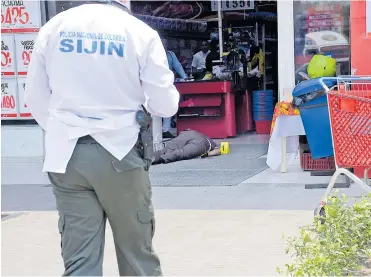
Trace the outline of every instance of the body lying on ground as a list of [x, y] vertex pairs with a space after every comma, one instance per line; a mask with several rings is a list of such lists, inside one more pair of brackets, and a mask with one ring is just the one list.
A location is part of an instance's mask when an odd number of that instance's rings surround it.
[[203, 156], [210, 156], [219, 155], [220, 151], [216, 144], [213, 140], [202, 134], [196, 131], [192, 130], [187, 130], [180, 133], [179, 136], [164, 143], [164, 148], [155, 152], [154, 154], [155, 158], [153, 164], [171, 163], [172, 162], [191, 159]]

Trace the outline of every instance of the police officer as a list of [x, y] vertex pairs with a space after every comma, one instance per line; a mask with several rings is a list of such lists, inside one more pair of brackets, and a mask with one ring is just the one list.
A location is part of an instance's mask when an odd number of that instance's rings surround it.
[[139, 126], [136, 120], [136, 113], [143, 105], [151, 114], [168, 118], [177, 112], [179, 94], [173, 84], [175, 75], [169, 70], [167, 58], [158, 33], [129, 13], [130, 3], [118, 0], [85, 4], [68, 10], [53, 17], [40, 31], [36, 40], [32, 58], [29, 68], [25, 94], [25, 100], [35, 119], [45, 131], [45, 157], [43, 171], [47, 172], [53, 187], [59, 214], [59, 227], [65, 271], [64, 275], [80, 275], [90, 276], [103, 274], [102, 267], [106, 221], [110, 223], [113, 233], [120, 276], [148, 275], [153, 276], [162, 274], [159, 260], [152, 247], [152, 238], [155, 230], [150, 181], [141, 143], [138, 139]]

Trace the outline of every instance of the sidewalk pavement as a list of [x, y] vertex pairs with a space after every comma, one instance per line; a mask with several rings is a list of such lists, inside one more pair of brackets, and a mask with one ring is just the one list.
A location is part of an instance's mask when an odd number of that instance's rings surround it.
[[[301, 226], [309, 224], [313, 221], [313, 209], [324, 191], [318, 190], [304, 190], [304, 184], [328, 183], [329, 177], [314, 177], [298, 169], [298, 163], [286, 174], [274, 173], [267, 169], [246, 180], [249, 170], [257, 171], [257, 166], [265, 162], [261, 147], [249, 148], [247, 152], [240, 151], [245, 145], [267, 144], [260, 136], [246, 136], [233, 140], [237, 150], [223, 159], [230, 159], [234, 154], [239, 162], [229, 162], [235, 168], [226, 168], [221, 158], [215, 160], [212, 171], [208, 172], [209, 168], [201, 167], [203, 161], [190, 165], [186, 162], [177, 164], [167, 168], [159, 167], [156, 172], [163, 177], [172, 175], [175, 181], [185, 183], [170, 187], [159, 183], [154, 188], [154, 204], [156, 209], [156, 232], [154, 240], [154, 247], [162, 262], [164, 275], [187, 276], [213, 275], [224, 276], [268, 276], [277, 275], [276, 266], [285, 264], [291, 258], [285, 254], [286, 242], [282, 237], [283, 232], [287, 236], [298, 235]], [[16, 211], [27, 210], [31, 211], [20, 215], [14, 212], [14, 217], [6, 217], [2, 224], [2, 276], [60, 276], [64, 270], [60, 252], [60, 237], [57, 230], [57, 214], [53, 196], [48, 186], [44, 186], [35, 177], [31, 185], [10, 185], [2, 188], [6, 195], [1, 199], [6, 211]], [[208, 186], [191, 186], [183, 180], [178, 181], [179, 174], [197, 172], [197, 183], [205, 183], [201, 177], [208, 178], [216, 172], [225, 170], [229, 177], [216, 184], [210, 182]], [[106, 254], [104, 262], [104, 275], [118, 275], [112, 235], [109, 226], [106, 233]], [[239, 180], [244, 176], [245, 181]]]
[[[154, 242], [155, 249], [161, 260], [164, 275], [178, 276], [215, 275], [224, 275], [267, 276], [276, 275], [276, 265], [284, 265], [289, 259], [284, 253], [285, 247], [285, 240], [281, 237], [283, 233], [287, 235], [297, 235], [301, 226], [310, 223], [313, 219], [313, 211], [285, 211], [251, 210], [157, 210], [156, 217], [156, 232]], [[2, 276], [22, 276], [60, 276], [63, 270], [62, 260], [60, 256], [60, 239], [57, 229], [57, 212], [29, 212], [2, 221]], [[106, 245], [104, 265], [104, 275], [118, 275], [111, 231], [108, 226], [106, 237]]]

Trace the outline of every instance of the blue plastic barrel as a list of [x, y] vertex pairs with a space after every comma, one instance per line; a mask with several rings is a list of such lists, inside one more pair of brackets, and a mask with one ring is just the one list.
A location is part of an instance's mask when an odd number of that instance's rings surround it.
[[[313, 159], [318, 159], [333, 156], [333, 150], [329, 114], [327, 100], [327, 96], [324, 89], [320, 83], [320, 78], [313, 79], [302, 82], [296, 86], [293, 92], [294, 101], [298, 106], [306, 134], [309, 146]], [[325, 84], [329, 87], [336, 85], [336, 79], [330, 80], [324, 79]]]

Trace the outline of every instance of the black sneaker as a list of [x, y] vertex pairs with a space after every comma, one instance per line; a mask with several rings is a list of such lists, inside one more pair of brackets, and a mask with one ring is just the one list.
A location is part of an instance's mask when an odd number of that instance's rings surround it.
[[167, 132], [163, 132], [162, 136], [164, 137], [162, 138], [175, 138], [174, 134], [173, 136], [168, 130]]

